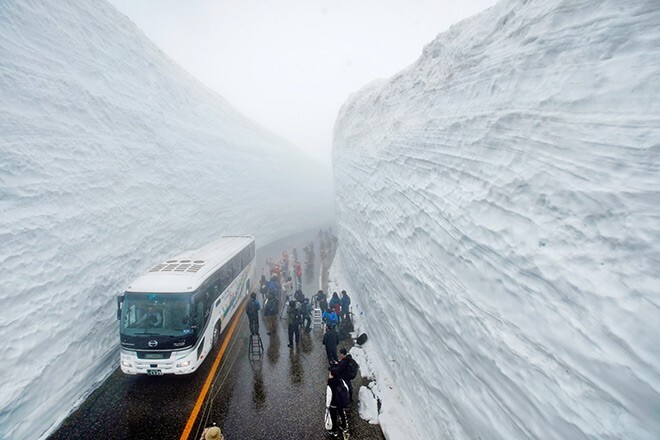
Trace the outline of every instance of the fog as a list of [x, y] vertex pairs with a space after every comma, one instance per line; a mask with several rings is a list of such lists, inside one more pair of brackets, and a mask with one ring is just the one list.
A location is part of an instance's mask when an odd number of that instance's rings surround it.
[[182, 2], [175, 0], [109, 0], [125, 14], [170, 57], [206, 85], [220, 94], [246, 115], [275, 133], [282, 136], [329, 166], [333, 126], [340, 107], [353, 92], [374, 79], [390, 76], [416, 60], [421, 54], [423, 46], [454, 23], [494, 4], [495, 0], [451, 1], [414, 0], [381, 1], [377, 0], [300, 1], [296, 0], [274, 1], [247, 0]]

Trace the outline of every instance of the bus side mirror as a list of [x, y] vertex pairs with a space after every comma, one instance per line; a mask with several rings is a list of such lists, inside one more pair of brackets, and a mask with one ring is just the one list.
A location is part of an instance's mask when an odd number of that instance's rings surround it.
[[121, 318], [121, 314], [122, 306], [124, 299], [124, 295], [120, 295], [118, 296], [117, 297], [117, 319], [120, 320]]

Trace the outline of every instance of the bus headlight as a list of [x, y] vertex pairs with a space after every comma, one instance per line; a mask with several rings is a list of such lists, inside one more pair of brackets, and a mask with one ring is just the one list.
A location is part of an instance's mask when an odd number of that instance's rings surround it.
[[180, 363], [176, 364], [176, 368], [184, 368], [189, 366], [191, 362], [189, 361], [191, 360], [187, 360], [187, 361]]
[[126, 361], [122, 360], [121, 363], [122, 366], [127, 368], [131, 368], [132, 366], [132, 364]]

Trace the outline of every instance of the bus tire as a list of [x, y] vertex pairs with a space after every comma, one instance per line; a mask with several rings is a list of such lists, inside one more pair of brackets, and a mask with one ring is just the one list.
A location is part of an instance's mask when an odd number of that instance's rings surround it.
[[214, 328], [212, 338], [212, 349], [215, 349], [218, 345], [220, 337], [221, 330], [221, 322], [219, 319]]

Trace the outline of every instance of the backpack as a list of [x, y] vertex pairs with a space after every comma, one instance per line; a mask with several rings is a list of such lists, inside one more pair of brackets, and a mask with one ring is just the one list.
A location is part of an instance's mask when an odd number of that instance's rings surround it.
[[349, 378], [352, 380], [356, 378], [359, 370], [359, 364], [351, 357], [349, 361], [348, 366]]
[[339, 325], [339, 340], [343, 340], [351, 338], [349, 325], [347, 324], [347, 320], [343, 320]]
[[353, 332], [355, 329], [351, 319], [350, 316], [346, 316], [344, 320], [346, 326], [349, 332]]
[[341, 409], [346, 408], [349, 404], [349, 399], [348, 390], [347, 386], [344, 381], [340, 379], [340, 384], [335, 388], [337, 407]]
[[297, 309], [296, 308], [296, 312], [295, 316], [294, 321], [296, 325], [302, 325], [304, 320], [303, 321], [303, 316], [301, 312]]
[[249, 300], [247, 305], [246, 308], [246, 314], [250, 317], [252, 317], [255, 311], [255, 301]]
[[272, 298], [269, 298], [266, 303], [264, 310], [265, 315], [275, 315], [277, 314], [277, 310], [276, 299]]
[[303, 321], [302, 315], [299, 309], [297, 308], [293, 308], [292, 310], [290, 307], [288, 312], [291, 316], [292, 313], [292, 321], [293, 325], [302, 325]]

